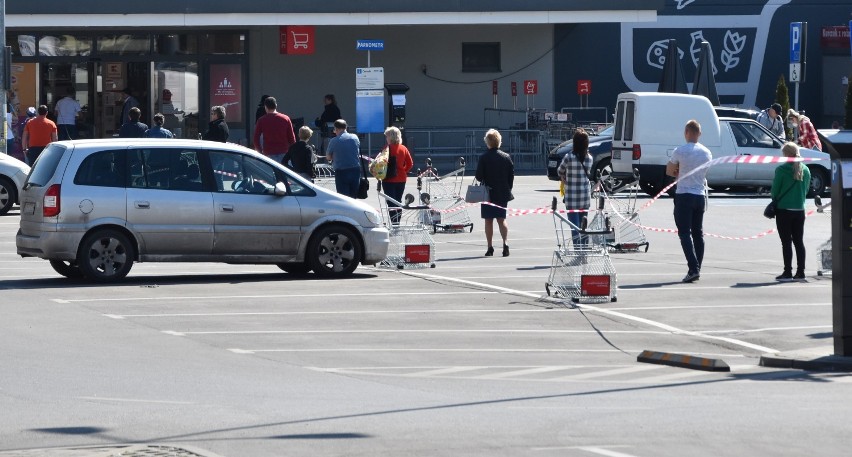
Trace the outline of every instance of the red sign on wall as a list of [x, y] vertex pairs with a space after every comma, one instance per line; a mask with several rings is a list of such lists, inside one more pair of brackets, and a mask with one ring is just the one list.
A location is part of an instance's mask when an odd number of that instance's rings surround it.
[[517, 83], [513, 81], [512, 83], [511, 81], [511, 95], [514, 97], [518, 95], [517, 90]]
[[242, 64], [210, 64], [210, 106], [222, 106], [226, 108], [227, 118], [228, 122], [239, 123], [243, 121], [242, 118], [244, 108], [242, 105]]
[[537, 80], [524, 80], [524, 95], [536, 95], [538, 92], [538, 84]]
[[315, 49], [315, 26], [281, 26], [279, 29], [280, 41], [279, 45], [281, 54], [294, 55], [304, 55], [313, 54]]
[[591, 92], [592, 84], [591, 80], [578, 80], [577, 85], [577, 91], [578, 95], [589, 95]]
[[822, 48], [843, 49], [850, 49], [850, 28], [847, 26], [825, 26], [821, 28], [820, 42]]
[[494, 95], [498, 95], [498, 82], [499, 81], [495, 80], [493, 81], [492, 82], [492, 94]]

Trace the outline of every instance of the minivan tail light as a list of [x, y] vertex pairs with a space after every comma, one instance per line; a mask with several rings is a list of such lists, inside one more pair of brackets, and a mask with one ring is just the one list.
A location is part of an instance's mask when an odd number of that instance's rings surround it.
[[632, 159], [635, 160], [640, 160], [641, 158], [641, 146], [638, 144], [634, 144], [632, 150]]
[[60, 194], [61, 186], [58, 184], [53, 184], [45, 192], [43, 200], [43, 217], [52, 217], [56, 216], [60, 213], [61, 207]]

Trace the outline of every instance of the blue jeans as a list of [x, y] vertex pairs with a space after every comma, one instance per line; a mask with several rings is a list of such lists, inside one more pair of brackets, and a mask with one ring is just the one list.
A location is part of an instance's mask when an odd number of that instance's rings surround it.
[[354, 167], [345, 169], [335, 170], [335, 183], [337, 192], [352, 198], [357, 198], [360, 180], [362, 172], [360, 167]]
[[[572, 236], [572, 241], [575, 247], [580, 247], [585, 245], [587, 237], [583, 235], [581, 235], [579, 231], [573, 227], [571, 228]], [[567, 218], [570, 222], [578, 227], [581, 227], [582, 219], [587, 213], [576, 212], [567, 213]]]
[[683, 251], [687, 261], [690, 274], [700, 272], [704, 254], [703, 223], [703, 218], [705, 210], [705, 196], [685, 193], [675, 195], [674, 218]]

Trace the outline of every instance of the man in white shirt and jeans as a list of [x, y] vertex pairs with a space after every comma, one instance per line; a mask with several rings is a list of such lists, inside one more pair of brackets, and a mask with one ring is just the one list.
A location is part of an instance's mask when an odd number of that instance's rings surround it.
[[674, 218], [678, 230], [678, 234], [688, 265], [688, 273], [682, 280], [685, 284], [697, 281], [700, 277], [700, 271], [704, 255], [703, 218], [706, 207], [705, 180], [707, 168], [692, 172], [712, 160], [712, 154], [706, 147], [698, 143], [701, 133], [701, 126], [696, 120], [689, 120], [686, 125], [684, 134], [687, 144], [679, 147], [674, 151], [670, 160], [666, 167], [666, 174], [678, 180], [675, 196]]
[[58, 135], [59, 140], [71, 140], [77, 138], [77, 133], [76, 121], [78, 116], [81, 111], [81, 106], [73, 97], [74, 93], [72, 89], [69, 89], [66, 95], [56, 103], [55, 108], [57, 121]]

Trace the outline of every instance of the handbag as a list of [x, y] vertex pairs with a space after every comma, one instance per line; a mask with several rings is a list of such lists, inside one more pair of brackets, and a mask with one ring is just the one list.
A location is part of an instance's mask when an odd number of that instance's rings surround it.
[[366, 169], [362, 160], [361, 162], [362, 176], [359, 183], [359, 187], [357, 197], [359, 199], [368, 199], [369, 183], [367, 176]]
[[[776, 217], [777, 209], [778, 202], [773, 198], [764, 210], [763, 214], [765, 218], [772, 219]], [[792, 188], [795, 183], [794, 182], [784, 191], [778, 199], [779, 200], [785, 196]]]
[[369, 166], [369, 170], [372, 176], [378, 180], [384, 180], [388, 175], [389, 170], [388, 155], [388, 150], [389, 149], [385, 148], [377, 155], [375, 159], [370, 162]]
[[465, 196], [465, 202], [470, 203], [478, 203], [490, 201], [490, 197], [489, 188], [485, 185], [481, 183], [477, 184], [474, 180], [474, 184], [468, 185]]

